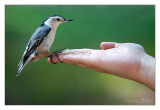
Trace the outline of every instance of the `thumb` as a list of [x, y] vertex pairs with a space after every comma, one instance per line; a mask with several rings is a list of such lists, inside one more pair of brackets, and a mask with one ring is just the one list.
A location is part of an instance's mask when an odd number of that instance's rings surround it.
[[117, 43], [111, 42], [102, 42], [100, 45], [101, 49], [103, 50], [112, 49], [110, 48], [115, 48], [115, 44]]

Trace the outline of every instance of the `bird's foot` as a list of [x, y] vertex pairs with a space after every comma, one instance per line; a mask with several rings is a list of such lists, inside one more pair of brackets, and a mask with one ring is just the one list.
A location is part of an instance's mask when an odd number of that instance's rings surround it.
[[55, 51], [49, 54], [51, 55], [47, 56], [50, 57], [51, 61], [51, 63], [56, 64], [57, 64], [57, 62], [53, 62], [52, 59], [52, 57], [50, 56], [55, 55], [56, 56], [59, 62], [64, 63], [59, 59], [58, 55], [63, 52], [64, 49], [62, 49], [58, 51]]

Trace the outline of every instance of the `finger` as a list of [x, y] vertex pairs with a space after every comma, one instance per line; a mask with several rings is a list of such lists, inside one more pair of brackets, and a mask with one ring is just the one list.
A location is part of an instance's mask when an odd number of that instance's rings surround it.
[[89, 68], [94, 70], [98, 72], [104, 72], [104, 71], [100, 69], [95, 66], [91, 65], [79, 64], [74, 63], [72, 62], [66, 61], [65, 63], [71, 64], [74, 65], [85, 68]]
[[[50, 56], [48, 59], [48, 63], [51, 63], [51, 59], [53, 63], [54, 62], [59, 62], [59, 60], [58, 60], [56, 55], [52, 55], [50, 60]], [[61, 61], [63, 62], [63, 60], [61, 60], [61, 56], [60, 55], [58, 56]]]
[[[76, 65], [84, 68], [90, 68], [86, 65], [82, 64], [78, 64], [68, 61], [64, 61], [63, 59], [64, 64], [65, 63]], [[52, 61], [55, 62], [59, 62], [55, 55], [52, 56]], [[48, 63], [51, 63], [51, 59], [49, 57], [48, 59]], [[62, 61], [62, 55], [59, 55], [59, 57]]]
[[64, 55], [60, 58], [65, 62], [68, 62], [75, 65], [78, 64], [90, 65], [92, 60], [91, 61], [90, 55], [86, 54], [67, 54], [69, 55]]
[[[65, 63], [71, 64], [86, 68], [95, 68], [99, 63], [98, 58], [99, 60], [100, 55], [99, 57], [97, 57], [94, 55], [91, 54], [95, 54], [99, 51], [101, 50], [84, 49], [75, 49], [71, 51], [73, 51], [73, 53], [77, 52], [82, 53], [84, 54], [77, 54], [79, 53], [73, 54], [64, 54], [58, 55], [59, 59]], [[53, 56], [51, 57], [53, 62], [59, 62], [57, 59], [55, 55], [51, 55]], [[51, 61], [51, 60], [49, 57], [48, 60], [49, 64]], [[86, 52], [90, 52], [89, 54], [85, 54]], [[96, 70], [98, 70], [97, 68]]]
[[[90, 68], [98, 72], [103, 72], [102, 70], [96, 67], [96, 63], [97, 64], [99, 63], [94, 61], [96, 60], [97, 61], [96, 59], [87, 54], [68, 54], [66, 55], [59, 55], [60, 60], [64, 62], [65, 63], [66, 63], [78, 66], [85, 68]], [[54, 62], [58, 62], [58, 61], [55, 55], [52, 56], [52, 61]], [[77, 49], [73, 51], [83, 52], [81, 53], [88, 51], [88, 50]], [[50, 63], [51, 62], [50, 58], [48, 58], [48, 62]], [[94, 51], [93, 49], [92, 54]]]
[[98, 72], [104, 73], [104, 71], [98, 68], [90, 68]]
[[[70, 54], [66, 54], [66, 55], [58, 55], [59, 59], [65, 63], [72, 64], [74, 65], [82, 63], [83, 62], [76, 62], [78, 61], [74, 62], [73, 63], [72, 55], [70, 60], [70, 57], [64, 58], [62, 57], [65, 56], [63, 57], [68, 56], [70, 56]], [[51, 59], [53, 63], [54, 62], [59, 62], [59, 60], [58, 60], [56, 55], [52, 55], [50, 60], [50, 56], [48, 59], [48, 63], [51, 63]], [[71, 61], [71, 59], [72, 59], [72, 60]]]
[[77, 52], [85, 52], [93, 50], [94, 49], [70, 49], [70, 51]]
[[61, 54], [60, 52], [60, 55], [73, 54], [86, 54], [93, 50], [94, 49], [66, 49], [68, 50], [64, 50]]
[[90, 68], [86, 65], [82, 64], [76, 64], [76, 66], [79, 66], [85, 68]]
[[103, 73], [104, 71], [96, 67], [92, 67], [82, 64], [74, 64], [71, 62], [67, 62], [70, 64], [71, 64], [81, 67], [85, 68], [89, 68], [95, 70], [95, 71]]
[[115, 48], [116, 43], [112, 42], [102, 42], [100, 45], [101, 49], [106, 50], [108, 49]]

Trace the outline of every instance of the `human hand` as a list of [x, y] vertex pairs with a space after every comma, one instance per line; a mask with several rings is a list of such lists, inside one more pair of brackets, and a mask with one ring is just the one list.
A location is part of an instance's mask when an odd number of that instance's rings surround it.
[[[60, 54], [59, 57], [64, 63], [73, 64], [81, 67], [90, 68], [99, 72], [108, 73], [110, 73], [117, 76], [129, 79], [134, 80], [138, 82], [142, 83], [154, 90], [155, 86], [155, 59], [150, 56], [146, 54], [142, 46], [138, 44], [130, 43], [120, 43], [106, 42], [102, 42], [100, 46], [102, 50], [84, 49], [73, 49], [69, 51], [71, 51], [70, 54]], [[52, 61], [57, 62], [58, 62], [57, 58], [54, 58], [57, 56], [52, 56]], [[51, 62], [50, 57], [48, 60], [49, 64]]]

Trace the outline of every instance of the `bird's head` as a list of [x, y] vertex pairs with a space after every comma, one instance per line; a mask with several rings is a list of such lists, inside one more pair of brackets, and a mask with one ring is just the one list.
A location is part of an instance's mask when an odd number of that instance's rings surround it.
[[53, 15], [49, 17], [43, 22], [46, 26], [47, 25], [53, 27], [57, 27], [62, 23], [72, 21], [74, 20], [69, 19], [65, 19], [64, 17], [57, 15]]

